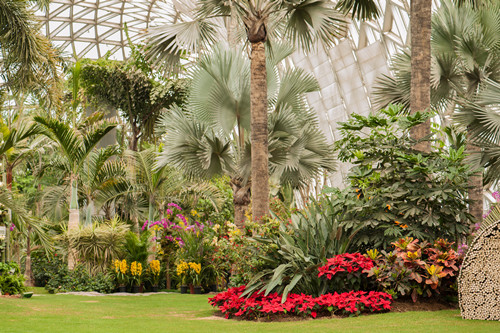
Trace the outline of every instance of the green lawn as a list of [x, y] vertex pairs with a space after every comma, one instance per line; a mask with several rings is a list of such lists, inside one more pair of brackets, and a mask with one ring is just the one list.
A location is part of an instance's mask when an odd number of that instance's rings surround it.
[[206, 295], [187, 295], [175, 294], [144, 296], [115, 296], [93, 297], [66, 295], [50, 295], [46, 294], [28, 299], [12, 299], [0, 298], [0, 332], [120, 332], [145, 332], [149, 333], [164, 332], [296, 332], [300, 333], [330, 331], [349, 332], [440, 332], [500, 332], [500, 322], [466, 321], [461, 319], [458, 311], [454, 310], [426, 312], [389, 313], [374, 315], [368, 315], [355, 318], [311, 320], [302, 321], [275, 323], [228, 320], [213, 317], [214, 310], [208, 305]]

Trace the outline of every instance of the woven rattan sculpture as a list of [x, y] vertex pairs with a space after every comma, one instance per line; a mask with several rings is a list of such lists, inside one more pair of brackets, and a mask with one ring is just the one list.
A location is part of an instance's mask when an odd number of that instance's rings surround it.
[[462, 318], [467, 319], [494, 320], [500, 320], [500, 220], [479, 231], [478, 235], [473, 241], [468, 251], [460, 271], [458, 283], [459, 290], [459, 302]]

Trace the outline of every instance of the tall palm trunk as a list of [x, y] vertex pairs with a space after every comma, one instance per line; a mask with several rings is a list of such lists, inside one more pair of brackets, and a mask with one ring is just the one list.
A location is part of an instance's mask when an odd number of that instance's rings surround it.
[[[474, 216], [474, 217], [477, 222], [482, 222], [483, 210], [483, 177], [482, 168], [481, 168], [470, 177], [468, 182], [469, 188], [468, 197], [472, 201], [469, 205], [469, 213]], [[466, 149], [469, 155], [477, 153], [480, 151], [480, 147], [479, 147], [472, 143], [470, 136], [468, 134]]]
[[242, 185], [241, 179], [236, 178], [232, 178], [230, 182], [233, 192], [233, 202], [235, 214], [234, 219], [235, 223], [239, 229], [244, 229], [245, 225], [245, 213], [248, 209], [250, 202], [250, 184]]
[[91, 197], [88, 197], [87, 199], [86, 216], [85, 225], [91, 225], [92, 223], [92, 217], [94, 213], [94, 203]]
[[31, 255], [32, 250], [31, 247], [31, 227], [28, 226], [27, 233], [26, 249], [25, 268], [25, 278], [26, 280], [25, 285], [30, 287], [34, 286], [34, 281], [32, 272]]
[[267, 77], [266, 68], [265, 45], [263, 41], [251, 42], [251, 142], [252, 146], [251, 153], [251, 177], [252, 211], [253, 221], [260, 221], [269, 211], [269, 181], [268, 158], [268, 126], [267, 103]]
[[[79, 229], [79, 212], [77, 190], [77, 179], [75, 174], [71, 174], [70, 183], [70, 187], [71, 191], [70, 200], [69, 219], [68, 224], [68, 232]], [[75, 265], [76, 258], [74, 257], [77, 255], [69, 243], [68, 250], [68, 268], [73, 269]]]
[[12, 189], [13, 179], [13, 166], [11, 163], [7, 162], [6, 161], [6, 166], [5, 170], [6, 176], [6, 186], [9, 191], [13, 190]]
[[[431, 36], [431, 16], [432, 0], [411, 0], [410, 18], [411, 28], [411, 86], [410, 107], [412, 113], [430, 110], [430, 79], [431, 57], [431, 46], [430, 42]], [[418, 140], [430, 134], [430, 120], [412, 128], [411, 133], [412, 138]], [[415, 149], [425, 152], [430, 152], [430, 142], [426, 141], [415, 144]]]

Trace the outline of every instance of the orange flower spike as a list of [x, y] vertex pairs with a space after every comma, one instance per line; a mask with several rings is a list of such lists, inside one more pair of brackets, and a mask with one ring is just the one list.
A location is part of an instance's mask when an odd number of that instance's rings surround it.
[[360, 199], [361, 193], [357, 195], [357, 199]]
[[391, 210], [391, 207], [388, 203], [387, 205], [387, 209], [390, 210]]
[[398, 221], [394, 221], [395, 224], [399, 225], [401, 223]]
[[402, 227], [400, 228], [406, 229], [404, 228], [408, 228], [408, 225], [404, 224], [400, 226]]

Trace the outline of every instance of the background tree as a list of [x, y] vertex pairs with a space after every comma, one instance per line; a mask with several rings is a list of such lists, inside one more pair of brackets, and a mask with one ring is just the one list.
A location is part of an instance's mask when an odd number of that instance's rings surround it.
[[[443, 126], [450, 125], [452, 116], [460, 100], [475, 101], [487, 78], [500, 83], [500, 3], [487, 3], [476, 8], [466, 3], [459, 7], [447, 0], [435, 13], [432, 20], [432, 49], [431, 106], [438, 111]], [[406, 51], [396, 56], [393, 66], [396, 70], [393, 78], [385, 77], [380, 80], [379, 86], [376, 90], [382, 104], [402, 102], [408, 107], [409, 105], [411, 69], [410, 65], [410, 56]], [[476, 219], [481, 220], [483, 209], [483, 189], [482, 172], [478, 172], [475, 176], [471, 177], [469, 185], [471, 189], [469, 196], [474, 202], [469, 208]], [[469, 154], [478, 152], [478, 147], [474, 145], [472, 140], [468, 140], [467, 150]]]
[[21, 93], [31, 92], [49, 102], [53, 103], [58, 101], [60, 97], [60, 82], [58, 72], [60, 60], [56, 51], [51, 45], [49, 39], [42, 35], [32, 7], [33, 2], [43, 10], [48, 10], [49, 0], [36, 0], [31, 2], [12, 0], [5, 0], [0, 2], [0, 51], [3, 59], [0, 65], [0, 76], [10, 90], [17, 95]]
[[[94, 115], [94, 117], [88, 118], [76, 128], [72, 128], [68, 124], [56, 119], [48, 119], [38, 115], [34, 118], [42, 127], [43, 134], [56, 143], [61, 154], [63, 160], [66, 165], [65, 169], [69, 171], [69, 177], [70, 199], [68, 229], [70, 231], [77, 229], [80, 222], [78, 200], [78, 182], [81, 170], [87, 158], [98, 143], [104, 136], [116, 126], [101, 120], [103, 115]], [[68, 258], [68, 266], [71, 270], [74, 266], [74, 259], [70, 252]]]
[[103, 59], [85, 63], [81, 70], [81, 84], [85, 90], [85, 94], [90, 101], [96, 103], [104, 103], [120, 111], [122, 116], [126, 119], [130, 127], [129, 149], [138, 151], [138, 143], [140, 139], [151, 139], [154, 134], [154, 125], [160, 114], [162, 109], [167, 108], [173, 104], [182, 104], [184, 97], [185, 82], [180, 79], [158, 80], [153, 78], [151, 72], [131, 60], [127, 63]]
[[[196, 52], [200, 49], [207, 48], [217, 40], [216, 30], [219, 23], [216, 18], [227, 17], [236, 24], [236, 29], [246, 33], [235, 33], [235, 35], [246, 35], [245, 41], [250, 44], [250, 84], [252, 163], [252, 211], [253, 219], [258, 220], [269, 212], [268, 132], [267, 77], [265, 43], [275, 39], [279, 40], [284, 39], [296, 44], [308, 51], [319, 40], [326, 46], [331, 46], [335, 38], [341, 36], [344, 30], [344, 20], [332, 1], [322, 0], [315, 1], [305, 0], [293, 1], [289, 0], [235, 1], [214, 1], [197, 1], [198, 6], [192, 20], [155, 28], [148, 36], [148, 47], [149, 57], [155, 60], [156, 64], [165, 61], [170, 65], [178, 61], [184, 52]], [[337, 8], [345, 12], [350, 12], [359, 19], [366, 19], [378, 16], [378, 10], [373, 0], [345, 0], [338, 3]]]

